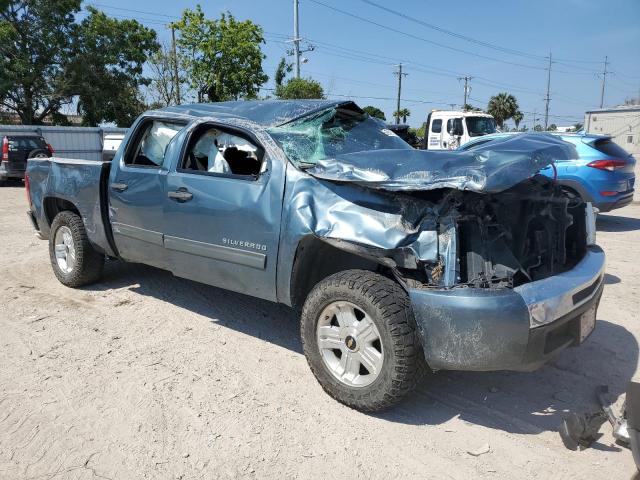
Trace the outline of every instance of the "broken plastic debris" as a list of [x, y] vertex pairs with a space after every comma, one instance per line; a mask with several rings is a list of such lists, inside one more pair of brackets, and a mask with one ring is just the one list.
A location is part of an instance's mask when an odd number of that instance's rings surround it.
[[468, 450], [467, 453], [473, 456], [479, 456], [490, 452], [490, 445], [487, 443], [473, 450]]

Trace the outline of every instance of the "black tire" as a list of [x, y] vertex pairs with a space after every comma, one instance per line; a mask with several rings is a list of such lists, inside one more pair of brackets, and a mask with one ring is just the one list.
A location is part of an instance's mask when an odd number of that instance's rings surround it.
[[[420, 343], [416, 334], [415, 323], [408, 295], [397, 283], [388, 278], [373, 272], [361, 270], [348, 270], [328, 277], [316, 285], [309, 294], [303, 307], [301, 318], [301, 335], [304, 352], [311, 370], [325, 391], [336, 400], [355, 409], [368, 412], [384, 410], [400, 402], [415, 386], [420, 376], [421, 366], [424, 362]], [[351, 302], [368, 315], [378, 329], [384, 353], [384, 359], [378, 376], [370, 385], [359, 387], [350, 386], [337, 379], [329, 370], [322, 358], [316, 334], [316, 330], [321, 314], [326, 307], [337, 301]]]
[[[78, 287], [90, 284], [99, 280], [103, 271], [105, 258], [104, 254], [97, 252], [92, 246], [88, 239], [86, 231], [82, 220], [76, 213], [69, 211], [64, 211], [57, 214], [52, 223], [49, 239], [49, 247], [50, 259], [54, 273], [60, 282], [65, 285], [71, 287]], [[57, 230], [64, 226], [68, 227], [71, 232], [75, 251], [75, 264], [72, 269], [68, 272], [63, 271], [58, 264], [55, 253], [55, 241]]]

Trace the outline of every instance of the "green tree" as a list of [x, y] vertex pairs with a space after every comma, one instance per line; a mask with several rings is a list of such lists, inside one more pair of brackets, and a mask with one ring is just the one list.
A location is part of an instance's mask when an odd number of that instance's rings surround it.
[[534, 131], [539, 132], [543, 131], [544, 129], [540, 124], [536, 124], [534, 127]]
[[218, 20], [205, 18], [201, 5], [197, 5], [195, 10], [185, 9], [180, 20], [173, 24], [179, 35], [177, 45], [184, 68], [200, 103], [206, 98], [210, 101], [222, 101], [243, 98], [256, 98], [260, 87], [269, 79], [262, 69], [262, 61], [265, 57], [261, 49], [264, 40], [262, 28], [249, 20], [239, 22], [230, 13], [222, 14]]
[[550, 124], [547, 129], [547, 131], [557, 131], [557, 127], [556, 124]]
[[142, 75], [142, 66], [151, 52], [158, 48], [154, 32], [131, 20], [117, 21], [90, 7], [88, 16], [80, 23], [75, 22], [75, 14], [80, 11], [81, 0], [5, 0], [0, 7], [0, 105], [19, 116], [23, 124], [40, 124], [50, 118], [61, 124], [65, 118], [59, 110], [75, 100], [86, 124], [94, 125], [102, 121], [113, 121], [127, 126], [142, 106], [138, 87], [146, 82]]
[[401, 118], [403, 119], [403, 123], [406, 123], [407, 119], [407, 117], [409, 117], [411, 113], [409, 112], [411, 111], [406, 108], [401, 108], [403, 109], [397, 110], [393, 113], [394, 118], [396, 118], [396, 120], [399, 124], [399, 119]]
[[365, 113], [367, 113], [370, 117], [377, 118], [381, 120], [386, 121], [386, 117], [383, 111], [380, 109], [374, 106], [365, 106], [363, 109]]
[[504, 128], [504, 122], [515, 115], [519, 108], [517, 101], [514, 96], [505, 92], [502, 92], [490, 98], [487, 108], [487, 113], [492, 115], [501, 129]]
[[97, 125], [103, 122], [113, 122], [120, 126], [127, 127], [147, 108], [140, 92], [140, 87], [149, 84], [149, 80], [142, 75], [143, 66], [149, 57], [159, 49], [155, 32], [143, 26], [135, 20], [118, 20], [110, 17], [92, 7], [88, 7], [89, 15], [78, 25], [77, 38], [72, 50], [73, 54], [66, 74], [71, 83], [68, 91], [69, 95], [77, 95], [77, 111], [82, 116], [84, 125]]
[[519, 126], [522, 121], [524, 117], [524, 116], [521, 111], [517, 110], [513, 115], [512, 118], [515, 124], [516, 132], [519, 128]]
[[2, 1], [0, 13], [0, 81], [0, 104], [6, 109], [18, 115], [23, 124], [41, 124], [45, 118], [72, 101], [66, 93], [65, 76], [65, 67], [70, 54], [77, 26], [74, 22], [74, 14], [80, 10], [81, 0], [24, 0], [24, 1]]
[[320, 83], [310, 78], [306, 79], [300, 78], [294, 78], [289, 80], [279, 88], [276, 88], [276, 96], [281, 99], [320, 99], [325, 98], [323, 89]]
[[282, 86], [286, 77], [286, 75], [292, 71], [292, 65], [286, 62], [285, 58], [281, 58], [276, 70], [274, 78], [276, 87], [277, 88]]
[[575, 132], [581, 131], [582, 130], [584, 126], [583, 123], [579, 122], [578, 122], [573, 125], [572, 130]]

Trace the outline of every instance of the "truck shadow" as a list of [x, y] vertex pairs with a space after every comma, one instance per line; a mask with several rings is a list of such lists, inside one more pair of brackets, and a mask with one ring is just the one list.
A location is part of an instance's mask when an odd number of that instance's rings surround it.
[[[536, 434], [546, 431], [556, 431], [563, 417], [570, 411], [578, 412], [595, 411], [598, 407], [594, 392], [597, 385], [608, 384], [613, 399], [623, 393], [636, 368], [639, 348], [634, 336], [622, 326], [600, 319], [594, 333], [581, 347], [564, 351], [540, 370], [530, 373], [502, 372], [438, 372], [423, 379], [417, 389], [409, 398], [393, 409], [374, 416], [392, 422], [421, 425], [441, 425], [456, 417], [468, 422], [513, 433]], [[148, 266], [111, 261], [107, 263], [103, 281], [86, 289], [105, 291], [124, 288], [141, 295], [155, 298], [176, 305], [203, 317], [210, 322], [269, 342], [302, 355], [298, 314], [286, 306], [175, 277], [171, 273]]]
[[[468, 422], [513, 433], [536, 434], [546, 431], [556, 431], [563, 417], [570, 412], [584, 413], [597, 411], [599, 406], [595, 397], [595, 388], [599, 385], [608, 385], [613, 400], [625, 392], [628, 383], [635, 373], [638, 357], [638, 344], [634, 336], [622, 326], [600, 319], [596, 329], [590, 338], [580, 347], [567, 349], [538, 371], [529, 373], [507, 372], [442, 372], [426, 377], [419, 386], [416, 395], [410, 398], [398, 408], [380, 415], [381, 418], [400, 423], [440, 425], [456, 417]], [[601, 432], [608, 428], [606, 423]]]
[[624, 232], [638, 230], [640, 229], [640, 219], [636, 218], [613, 215], [608, 215], [598, 214], [596, 222], [596, 227], [598, 231], [611, 232]]
[[106, 290], [125, 288], [138, 294], [162, 300], [207, 318], [211, 322], [264, 340], [301, 354], [302, 348], [299, 336], [299, 324], [298, 315], [287, 306], [173, 276], [170, 272], [140, 264], [134, 264], [117, 261], [107, 261], [103, 278], [100, 283], [85, 287], [88, 290]]

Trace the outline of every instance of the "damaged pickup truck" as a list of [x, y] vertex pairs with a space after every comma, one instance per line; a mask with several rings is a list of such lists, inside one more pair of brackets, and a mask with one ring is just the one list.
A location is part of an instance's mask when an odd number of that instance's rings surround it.
[[592, 206], [566, 196], [552, 180], [536, 173], [557, 160], [575, 157], [574, 146], [550, 136], [525, 134], [493, 142], [469, 152], [431, 152], [415, 150], [352, 102], [310, 101], [231, 102], [172, 107], [145, 113], [135, 122], [111, 163], [55, 158], [29, 160], [26, 183], [30, 207], [29, 216], [40, 237], [48, 240], [53, 272], [62, 283], [75, 288], [99, 280], [106, 257], [152, 265], [196, 281], [292, 306], [301, 312], [301, 335], [306, 358], [319, 383], [332, 397], [356, 409], [373, 412], [395, 404], [412, 389], [424, 367], [433, 370], [533, 370], [565, 347], [581, 344], [595, 327], [596, 311], [603, 287], [605, 255], [595, 244], [595, 221]]

